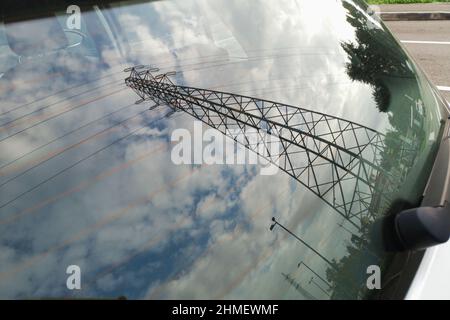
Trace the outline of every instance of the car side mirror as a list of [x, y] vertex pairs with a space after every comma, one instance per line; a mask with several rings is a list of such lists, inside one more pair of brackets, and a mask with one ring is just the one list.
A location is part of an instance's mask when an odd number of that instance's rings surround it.
[[404, 250], [417, 250], [424, 249], [429, 247], [447, 242], [450, 237], [450, 205], [445, 207], [422, 207], [404, 210], [395, 216], [394, 225], [396, 234], [400, 243]]

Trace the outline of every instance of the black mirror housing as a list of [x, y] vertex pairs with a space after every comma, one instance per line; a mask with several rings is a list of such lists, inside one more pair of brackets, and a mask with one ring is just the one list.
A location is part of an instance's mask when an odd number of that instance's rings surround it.
[[401, 245], [404, 250], [419, 250], [447, 242], [450, 237], [450, 206], [444, 207], [422, 207], [406, 210], [399, 213], [395, 218], [395, 230]]

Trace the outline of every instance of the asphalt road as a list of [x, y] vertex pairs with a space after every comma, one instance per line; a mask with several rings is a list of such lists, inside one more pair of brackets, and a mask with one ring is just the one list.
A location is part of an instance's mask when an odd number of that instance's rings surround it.
[[450, 20], [442, 20], [438, 21], [392, 21], [385, 23], [398, 39], [402, 41], [404, 45], [416, 61], [422, 68], [433, 83], [440, 88], [445, 98], [450, 102]]
[[445, 11], [450, 12], [450, 3], [418, 3], [416, 4], [388, 4], [378, 5], [378, 6], [382, 12], [428, 12]]

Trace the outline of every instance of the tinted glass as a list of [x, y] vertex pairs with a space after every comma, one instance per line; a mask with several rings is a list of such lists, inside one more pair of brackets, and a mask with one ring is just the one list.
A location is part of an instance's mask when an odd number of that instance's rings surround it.
[[[0, 298], [79, 297], [114, 298], [197, 298], [336, 299], [369, 297], [367, 267], [374, 265], [388, 271], [392, 257], [381, 246], [380, 220], [397, 204], [419, 204], [441, 134], [441, 112], [430, 87], [384, 26], [366, 12], [365, 4], [351, 1], [299, 1], [185, 0], [181, 1], [124, 1], [80, 6], [80, 15], [64, 6], [40, 8], [40, 13], [6, 10], [0, 29]], [[155, 74], [177, 71], [170, 79], [176, 85], [258, 98], [255, 107], [289, 105], [302, 108], [296, 119], [303, 124], [289, 122], [283, 132], [294, 127], [306, 138], [299, 140], [292, 135], [283, 159], [303, 159], [289, 167], [279, 161], [277, 174], [261, 175], [266, 162], [209, 164], [202, 159], [194, 164], [178, 164], [173, 161], [175, 147], [181, 144], [173, 139], [173, 133], [182, 128], [191, 135], [191, 152], [204, 152], [211, 126], [220, 129], [219, 120], [207, 126], [185, 111], [171, 112], [175, 104], [154, 106], [151, 100], [135, 105], [138, 95], [125, 84], [125, 68], [142, 64], [160, 68]], [[77, 265], [81, 271], [81, 290], [67, 289], [67, 267]], [[247, 149], [220, 135], [237, 155]], [[261, 127], [271, 134], [270, 121], [282, 121], [282, 117], [267, 119]]]

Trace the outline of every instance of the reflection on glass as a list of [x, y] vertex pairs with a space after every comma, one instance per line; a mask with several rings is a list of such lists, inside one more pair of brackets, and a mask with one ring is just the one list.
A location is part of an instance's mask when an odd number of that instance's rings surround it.
[[[181, 1], [128, 1], [98, 4], [85, 1], [81, 9], [81, 31], [66, 31], [66, 7], [20, 8], [21, 12], [6, 12], [0, 31], [0, 298], [71, 297], [132, 298], [222, 298], [335, 299], [364, 298], [371, 294], [365, 289], [367, 265], [378, 264], [387, 271], [392, 256], [379, 247], [381, 238], [376, 219], [387, 214], [395, 199], [417, 204], [425, 183], [436, 144], [439, 140], [440, 116], [435, 101], [411, 63], [384, 29], [366, 29], [360, 2], [300, 1], [185, 0]], [[168, 116], [169, 105], [135, 104], [136, 96], [124, 83], [124, 68], [140, 64], [159, 66], [161, 72], [178, 71], [173, 81], [179, 85], [254, 97], [338, 117], [379, 133], [371, 166], [377, 165], [377, 173], [366, 178], [373, 191], [365, 198], [363, 188], [358, 189], [365, 210], [376, 214], [344, 220], [330, 192], [329, 204], [284, 172], [271, 176], [261, 176], [256, 165], [177, 166], [171, 162], [171, 132], [182, 127], [193, 132], [193, 117], [180, 112]], [[82, 290], [73, 292], [66, 288], [66, 269], [70, 265], [79, 265], [82, 271]], [[269, 231], [272, 216], [311, 248], [279, 228]], [[345, 197], [355, 192], [355, 185], [341, 181]], [[379, 191], [389, 188], [393, 190], [388, 200]], [[332, 267], [309, 248], [314, 249], [335, 267]], [[317, 170], [326, 179], [331, 171]], [[393, 177], [399, 177], [395, 185], [389, 185]]]

